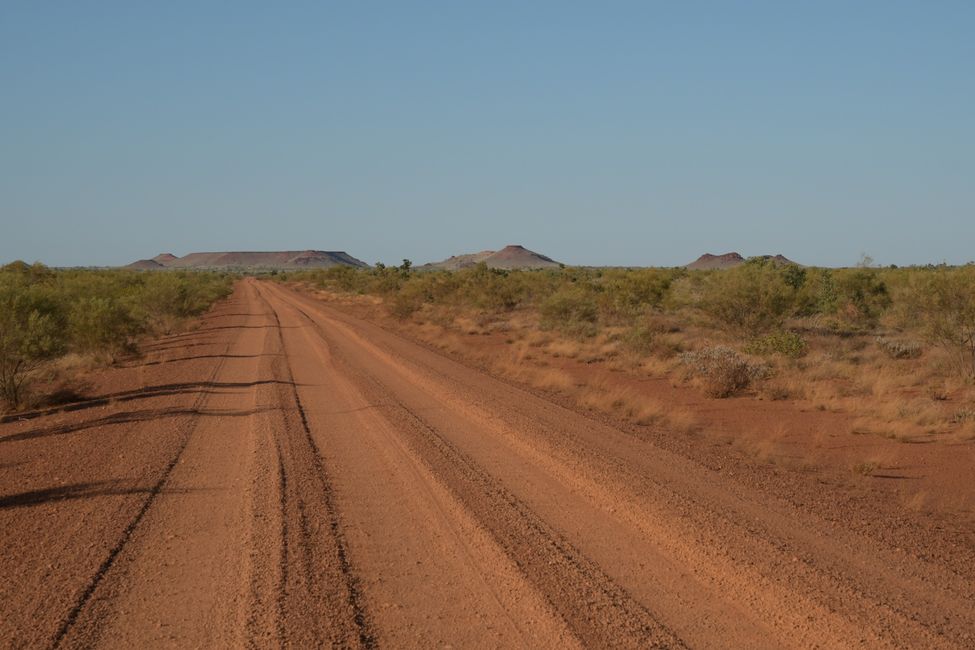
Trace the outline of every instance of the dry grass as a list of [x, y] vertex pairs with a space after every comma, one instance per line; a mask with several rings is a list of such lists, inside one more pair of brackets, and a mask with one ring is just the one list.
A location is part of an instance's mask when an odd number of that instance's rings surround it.
[[975, 440], [975, 419], [969, 419], [961, 424], [958, 429], [954, 433], [954, 440], [960, 442], [967, 442]]
[[851, 471], [855, 474], [867, 477], [872, 476], [880, 467], [880, 465], [871, 461], [862, 461], [856, 463], [851, 467]]
[[555, 392], [566, 392], [574, 388], [575, 384], [570, 374], [556, 368], [540, 368], [509, 360], [504, 360], [495, 363], [492, 367], [495, 372], [509, 379], [543, 390]]
[[639, 365], [640, 370], [648, 376], [661, 378], [671, 376], [679, 366], [679, 362], [674, 358], [662, 359], [655, 357], [650, 357], [641, 361]]
[[[652, 316], [653, 346], [636, 349], [626, 343], [632, 326], [606, 326], [593, 338], [580, 338], [540, 329], [537, 312], [525, 309], [500, 314], [452, 307], [427, 305], [413, 317], [412, 333], [452, 354], [484, 362], [498, 374], [539, 389], [576, 396], [580, 406], [614, 414], [641, 425], [692, 431], [699, 426], [694, 414], [677, 405], [663, 404], [636, 390], [626, 378], [649, 377], [668, 380], [674, 388], [708, 388], [681, 365], [678, 352], [718, 344], [740, 349], [740, 341], [689, 314]], [[755, 396], [763, 400], [794, 402], [801, 408], [851, 415], [854, 419], [852, 430], [906, 442], [933, 435], [960, 441], [975, 439], [975, 420], [956, 417], [969, 404], [975, 405], [975, 387], [951, 373], [942, 352], [931, 348], [918, 358], [890, 358], [871, 335], [838, 336], [827, 333], [809, 334], [807, 354], [799, 360], [765, 356], [770, 368], [769, 377], [752, 382]], [[615, 385], [602, 379], [581, 387], [569, 372], [549, 365], [569, 368], [578, 363], [590, 365], [598, 376], [605, 369], [619, 380]], [[360, 307], [378, 307], [382, 302], [374, 296], [351, 297]], [[495, 343], [483, 345], [482, 335], [503, 336], [502, 357]], [[350, 297], [330, 294], [327, 299], [349, 301]]]
[[584, 344], [578, 340], [570, 339], [551, 340], [543, 346], [545, 351], [550, 354], [555, 358], [564, 357], [572, 359], [577, 358], [583, 350]]
[[635, 424], [643, 426], [657, 426], [681, 433], [689, 433], [697, 430], [699, 422], [692, 412], [684, 408], [667, 405], [657, 399], [641, 393], [633, 387], [614, 383], [604, 377], [587, 385], [577, 397], [577, 403], [581, 406], [598, 411], [613, 413], [624, 417]]

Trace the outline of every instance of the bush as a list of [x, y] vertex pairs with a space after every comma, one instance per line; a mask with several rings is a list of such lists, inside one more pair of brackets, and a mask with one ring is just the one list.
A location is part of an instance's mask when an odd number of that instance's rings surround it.
[[638, 323], [623, 333], [622, 340], [623, 346], [628, 350], [638, 355], [648, 355], [653, 351], [656, 341], [657, 331], [646, 323]]
[[837, 271], [833, 275], [835, 287], [834, 305], [839, 315], [845, 320], [855, 325], [868, 329], [876, 327], [878, 320], [891, 304], [891, 299], [884, 281], [879, 270], [870, 268], [857, 268]]
[[323, 273], [319, 278], [319, 284], [323, 287], [327, 287], [332, 288], [346, 292], [358, 291], [361, 287], [365, 273], [356, 268], [343, 265], [338, 265], [327, 269]]
[[832, 315], [837, 312], [839, 299], [832, 269], [807, 269], [802, 286], [796, 291], [794, 310], [795, 315], [803, 317], [818, 315]]
[[882, 337], [876, 337], [876, 344], [892, 359], [912, 359], [921, 356], [923, 349], [920, 343], [913, 341], [893, 340]]
[[587, 290], [577, 286], [570, 286], [558, 290], [541, 303], [540, 307], [541, 323], [544, 329], [556, 329], [570, 336], [585, 337], [595, 336], [598, 314], [596, 302]]
[[68, 329], [73, 348], [80, 352], [89, 352], [106, 351], [114, 355], [119, 352], [131, 350], [133, 337], [142, 330], [132, 313], [118, 300], [114, 298], [97, 296], [80, 299], [72, 305], [68, 317]]
[[648, 309], [660, 306], [667, 295], [676, 272], [662, 269], [610, 269], [603, 272], [596, 282], [600, 310], [603, 316], [613, 321], [626, 321], [645, 313]]
[[705, 392], [709, 397], [724, 398], [732, 396], [746, 389], [756, 380], [766, 378], [769, 373], [767, 366], [753, 363], [732, 349], [722, 346], [711, 346], [696, 352], [686, 352], [681, 355], [680, 360], [694, 375], [703, 379]]
[[29, 280], [6, 273], [0, 280], [0, 399], [11, 409], [21, 405], [24, 389], [31, 373], [42, 362], [62, 354], [66, 346], [66, 340], [63, 314], [45, 286], [29, 284]]
[[88, 353], [108, 352], [114, 355], [131, 347], [137, 334], [146, 331], [168, 331], [183, 318], [199, 314], [231, 290], [232, 277], [221, 274], [194, 272], [153, 272], [72, 270], [54, 271], [40, 264], [29, 265], [19, 262], [0, 268], [0, 399], [10, 407], [21, 406], [30, 375], [41, 363], [69, 351]]
[[482, 263], [461, 272], [462, 284], [458, 288], [461, 297], [466, 297], [467, 302], [478, 308], [493, 311], [507, 311], [513, 309], [518, 303], [517, 290], [510, 278], [508, 271], [489, 268]]
[[975, 267], [969, 266], [956, 269], [940, 269], [915, 277], [905, 300], [910, 317], [920, 319], [925, 334], [929, 340], [947, 349], [955, 360], [960, 371], [967, 376], [975, 377]]
[[397, 293], [392, 297], [390, 305], [390, 313], [397, 318], [401, 320], [406, 320], [422, 307], [424, 303], [424, 292], [417, 287], [411, 287], [407, 290], [403, 290]]
[[231, 289], [231, 282], [227, 276], [190, 271], [182, 272], [164, 271], [143, 274], [142, 286], [135, 289], [128, 298], [132, 305], [134, 317], [145, 322], [149, 329], [160, 332], [171, 332], [182, 319], [199, 315], [217, 300], [228, 295]]
[[787, 357], [795, 359], [804, 356], [807, 350], [807, 342], [801, 335], [790, 331], [777, 331], [752, 340], [745, 348], [748, 353], [762, 355], [780, 354]]
[[752, 336], [780, 328], [792, 310], [796, 291], [786, 280], [786, 276], [781, 267], [769, 262], [751, 261], [736, 268], [713, 272], [708, 275], [703, 285], [699, 306], [703, 311], [719, 324], [728, 326], [739, 333]]

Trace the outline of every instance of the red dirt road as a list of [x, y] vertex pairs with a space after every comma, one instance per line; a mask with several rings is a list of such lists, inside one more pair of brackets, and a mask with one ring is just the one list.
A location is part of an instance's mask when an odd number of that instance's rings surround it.
[[975, 569], [907, 542], [903, 548], [845, 526], [642, 439], [492, 378], [366, 322], [276, 285], [247, 279], [192, 332], [158, 341], [138, 363], [101, 373], [97, 399], [0, 425], [0, 645], [6, 647], [310, 647], [818, 647], [975, 647]]

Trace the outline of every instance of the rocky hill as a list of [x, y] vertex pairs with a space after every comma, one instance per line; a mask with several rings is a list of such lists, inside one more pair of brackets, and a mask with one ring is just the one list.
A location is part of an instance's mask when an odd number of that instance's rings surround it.
[[485, 250], [481, 252], [452, 256], [443, 261], [425, 264], [417, 268], [424, 270], [458, 270], [473, 266], [479, 263], [484, 263], [490, 268], [507, 269], [511, 270], [518, 269], [559, 268], [562, 264], [544, 255], [527, 249], [520, 245], [509, 245], [498, 251]]
[[[685, 268], [692, 270], [700, 270], [723, 269], [733, 268], [746, 262], [746, 258], [736, 252], [732, 252], [719, 255], [715, 255], [708, 253], [702, 255], [696, 260], [686, 265]], [[776, 264], [785, 265], [797, 264], [780, 254], [775, 255], [765, 255], [755, 256], [758, 258], [769, 260]]]

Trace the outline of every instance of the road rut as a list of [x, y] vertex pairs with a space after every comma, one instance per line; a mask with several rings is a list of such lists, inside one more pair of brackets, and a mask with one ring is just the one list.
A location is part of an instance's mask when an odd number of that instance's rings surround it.
[[548, 401], [285, 287], [248, 278], [193, 331], [149, 345], [146, 357], [105, 373], [98, 396], [71, 406], [0, 423], [0, 536], [3, 542], [0, 637], [10, 647], [633, 647], [972, 647], [975, 624], [972, 573], [897, 549], [653, 445], [649, 441]]

